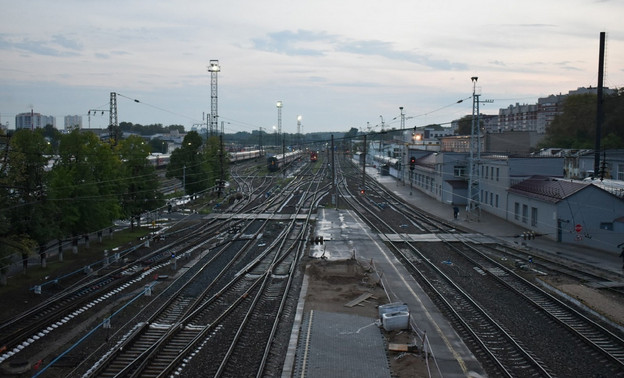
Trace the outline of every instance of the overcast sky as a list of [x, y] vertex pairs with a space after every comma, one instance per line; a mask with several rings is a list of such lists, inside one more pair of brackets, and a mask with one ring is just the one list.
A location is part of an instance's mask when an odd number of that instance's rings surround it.
[[[30, 111], [57, 116], [57, 128], [63, 128], [63, 115], [84, 114], [83, 127], [89, 127], [88, 110], [108, 108], [110, 92], [118, 92], [118, 117], [120, 122], [194, 125], [202, 122], [202, 113], [210, 113], [210, 74], [206, 71], [210, 60], [218, 59], [222, 70], [218, 75], [218, 113], [227, 133], [263, 128], [269, 131], [277, 124], [276, 101], [283, 100], [282, 131], [295, 133], [297, 116], [302, 115], [303, 132], [324, 131], [344, 132], [351, 128], [379, 130], [382, 116], [387, 127], [399, 127], [399, 107], [403, 105], [407, 127], [449, 122], [472, 112], [472, 76], [478, 76], [477, 89], [483, 99], [495, 102], [480, 104], [483, 113], [494, 114], [514, 103], [535, 103], [537, 98], [597, 84], [600, 31], [607, 33], [605, 86], [624, 87], [624, 0], [423, 1], [315, 0], [139, 1], [49, 0], [0, 0], [0, 122], [13, 128], [16, 114]], [[108, 112], [91, 117], [91, 127], [107, 127]]]

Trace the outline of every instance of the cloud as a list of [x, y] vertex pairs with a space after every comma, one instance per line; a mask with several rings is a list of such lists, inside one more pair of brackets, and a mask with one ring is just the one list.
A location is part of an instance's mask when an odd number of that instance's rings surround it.
[[393, 60], [397, 60], [410, 62], [422, 65], [433, 69], [448, 70], [463, 70], [468, 67], [462, 63], [455, 63], [442, 59], [433, 59], [427, 55], [414, 53], [409, 51], [398, 50], [394, 49], [392, 43], [378, 40], [363, 40], [361, 41], [352, 41], [341, 43], [339, 47], [340, 51], [356, 54], [365, 55], [372, 55], [381, 56]]
[[270, 33], [265, 39], [252, 39], [253, 48], [263, 51], [273, 52], [293, 56], [297, 55], [310, 56], [321, 56], [325, 54], [321, 46], [317, 47], [309, 46], [319, 42], [324, 43], [331, 42], [332, 37], [323, 32], [316, 32], [301, 30], [294, 32], [286, 30], [278, 32]]
[[452, 70], [462, 70], [467, 68], [466, 64], [453, 62], [443, 59], [434, 59], [429, 56], [402, 50], [398, 50], [393, 47], [393, 43], [380, 40], [349, 40], [323, 32], [317, 32], [305, 30], [291, 31], [286, 30], [268, 34], [266, 38], [252, 40], [253, 47], [258, 50], [293, 56], [325, 56], [333, 52], [370, 56], [380, 56], [392, 60], [406, 61], [422, 65], [433, 69]]
[[0, 50], [15, 50], [22, 51], [44, 56], [63, 57], [70, 57], [77, 56], [82, 49], [82, 45], [78, 42], [60, 35], [53, 35], [50, 39], [34, 40], [26, 38], [15, 38], [5, 34], [0, 36]]

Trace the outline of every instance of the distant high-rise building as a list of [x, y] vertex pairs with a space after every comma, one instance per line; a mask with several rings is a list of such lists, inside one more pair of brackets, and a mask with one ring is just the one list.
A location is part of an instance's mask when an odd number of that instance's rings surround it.
[[51, 126], [56, 127], [56, 118], [53, 116], [47, 116], [36, 113], [32, 112], [26, 113], [21, 113], [15, 116], [15, 127], [17, 130], [26, 128], [27, 129], [43, 128], [48, 125], [53, 125]]
[[[507, 108], [503, 108], [499, 109], [499, 114], [498, 127], [499, 131], [535, 131], [539, 134], [544, 134], [549, 126], [557, 115], [561, 114], [563, 110], [563, 104], [566, 98], [571, 95], [590, 94], [597, 94], [597, 88], [593, 87], [586, 88], [582, 87], [570, 91], [566, 94], [552, 95], [547, 97], [539, 98], [537, 104], [519, 104], [511, 105]], [[615, 93], [614, 89], [604, 88], [603, 91], [604, 95], [609, 95]]]
[[82, 116], [78, 115], [68, 115], [64, 117], [64, 129], [68, 131], [70, 131], [74, 129], [82, 129]]

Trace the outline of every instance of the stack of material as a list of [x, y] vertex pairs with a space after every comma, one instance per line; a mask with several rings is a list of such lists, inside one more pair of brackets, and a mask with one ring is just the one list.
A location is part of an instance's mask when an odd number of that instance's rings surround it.
[[382, 325], [385, 330], [388, 331], [407, 329], [409, 328], [409, 311], [408, 307], [405, 303], [395, 302], [388, 304], [379, 306], [378, 310]]

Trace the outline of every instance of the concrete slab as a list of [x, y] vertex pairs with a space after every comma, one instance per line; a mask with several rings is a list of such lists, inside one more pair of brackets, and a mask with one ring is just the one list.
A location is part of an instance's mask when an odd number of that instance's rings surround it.
[[380, 331], [374, 319], [355, 315], [317, 311], [311, 311], [304, 316], [300, 341], [297, 354], [298, 358], [293, 376], [314, 378], [341, 377], [363, 378], [370, 377], [391, 377], [389, 365], [385, 351], [386, 347]]

